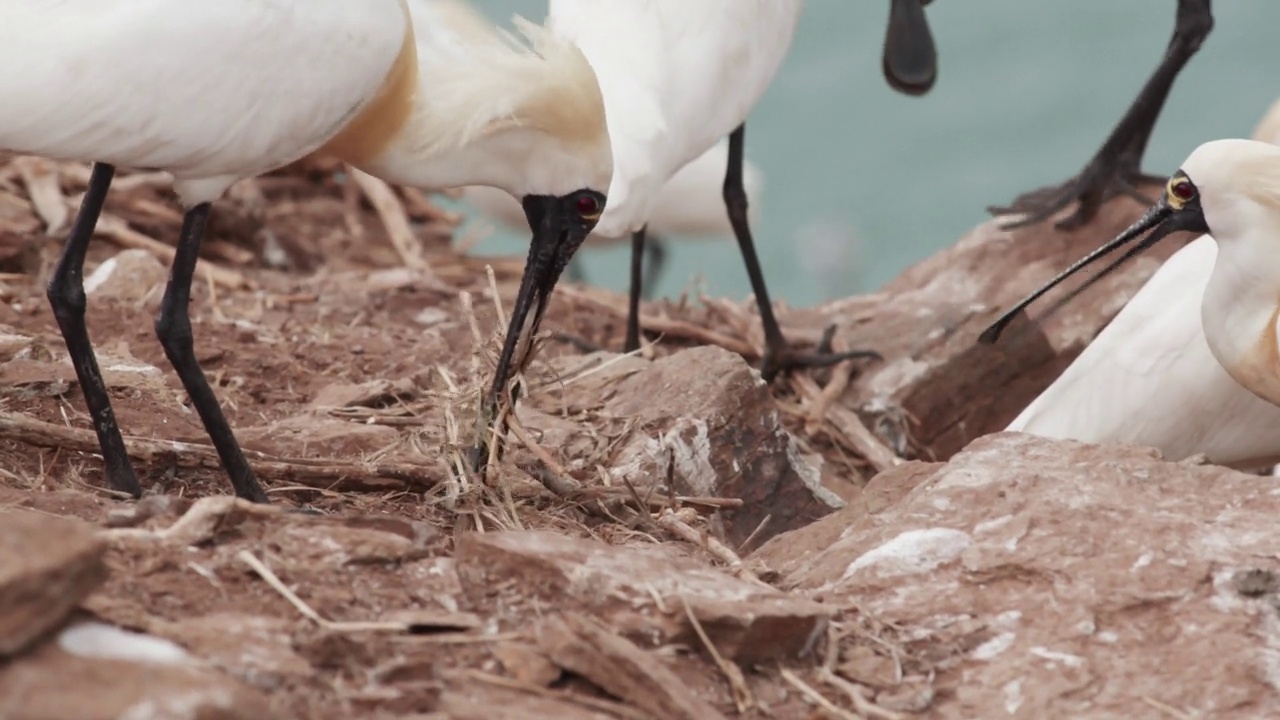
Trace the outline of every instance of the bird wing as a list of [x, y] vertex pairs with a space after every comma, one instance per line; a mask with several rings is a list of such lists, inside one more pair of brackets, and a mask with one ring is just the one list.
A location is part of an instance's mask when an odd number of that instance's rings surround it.
[[95, 160], [133, 167], [166, 169], [178, 177], [249, 176], [283, 165], [315, 149], [338, 130], [376, 93], [403, 46], [407, 22], [399, 0], [309, 0], [23, 0], [0, 3], [0, 50], [6, 70], [0, 77], [0, 149], [70, 160]]
[[551, 26], [560, 34], [578, 44], [593, 65], [604, 93], [614, 158], [614, 175], [605, 212], [595, 232], [612, 237], [634, 231], [650, 220], [659, 191], [676, 172], [705, 153], [739, 125], [769, 85], [788, 49], [803, 2], [798, 0], [551, 0]]
[[1217, 462], [1233, 463], [1280, 454], [1280, 409], [1255, 396], [1231, 379], [1210, 352], [1201, 324], [1199, 307], [1216, 258], [1216, 242], [1207, 234], [1187, 245], [1168, 260], [1063, 374], [1006, 428], [1054, 438], [1070, 438], [1092, 443], [1129, 443], [1157, 447], [1169, 460], [1204, 453]]

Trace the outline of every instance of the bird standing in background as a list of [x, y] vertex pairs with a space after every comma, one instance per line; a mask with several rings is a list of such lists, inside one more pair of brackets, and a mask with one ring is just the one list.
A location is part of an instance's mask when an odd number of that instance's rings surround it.
[[196, 359], [189, 313], [190, 288], [210, 204], [238, 180], [263, 173], [314, 153], [333, 155], [384, 180], [432, 188], [492, 184], [521, 199], [534, 239], [494, 384], [502, 388], [518, 343], [535, 329], [554, 281], [602, 211], [613, 166], [601, 95], [591, 67], [576, 47], [527, 22], [520, 25], [533, 50], [506, 44], [471, 45], [420, 16], [410, 19], [404, 0], [230, 0], [200, 4], [139, 0], [126, 4], [77, 0], [0, 4], [0, 45], [20, 59], [23, 70], [0, 77], [0, 148], [22, 154], [95, 162], [88, 189], [47, 291], [68, 349], [101, 447], [109, 486], [137, 496], [142, 492], [124, 446], [85, 326], [83, 273], [86, 251], [117, 165], [169, 171], [186, 212], [173, 266], [155, 330], [240, 497], [267, 501]]
[[[649, 298], [653, 295], [666, 255], [664, 243], [669, 236], [721, 238], [732, 236], [733, 231], [722, 203], [722, 188], [728, 153], [728, 142], [722, 140], [705, 153], [678, 171], [661, 189], [655, 201], [645, 247], [647, 266], [643, 276], [642, 295]], [[519, 203], [505, 192], [484, 186], [474, 186], [463, 189], [463, 198], [489, 216], [511, 228], [525, 229], [526, 225]], [[747, 159], [744, 163], [744, 185], [749, 198], [758, 199], [764, 187], [763, 172]], [[592, 233], [584, 243], [584, 247], [601, 246], [621, 241]], [[748, 211], [753, 218], [758, 214], [758, 200]], [[572, 273], [577, 256], [567, 271]]]
[[983, 334], [983, 342], [994, 342], [1007, 323], [1027, 305], [1066, 278], [1121, 247], [1133, 245], [1098, 276], [1177, 230], [1208, 232], [1172, 256], [1073, 365], [1008, 428], [1054, 437], [1066, 437], [1095, 442], [1134, 442], [1155, 446], [1172, 460], [1203, 453], [1216, 462], [1247, 468], [1280, 461], [1280, 345], [1276, 340], [1280, 306], [1280, 178], [1280, 147], [1255, 140], [1219, 140], [1200, 145], [1168, 181], [1164, 197], [1129, 229], [1055, 278], [1004, 315]]
[[1031, 191], [1018, 197], [1008, 206], [987, 208], [994, 215], [1023, 215], [1021, 219], [1004, 225], [1003, 229], [1010, 230], [1042, 222], [1072, 204], [1078, 203], [1074, 213], [1055, 224], [1060, 229], [1071, 229], [1088, 223], [1106, 201], [1121, 193], [1131, 196], [1144, 204], [1151, 204], [1137, 188], [1142, 183], [1162, 183], [1165, 179], [1141, 172], [1142, 159], [1156, 122], [1177, 76], [1210, 33], [1213, 26], [1211, 0], [1178, 0], [1174, 32], [1163, 59], [1124, 115], [1094, 156], [1077, 176], [1060, 185]]
[[[803, 0], [612, 0], [551, 0], [548, 26], [583, 49], [600, 79], [614, 151], [615, 169], [609, 192], [610, 201], [595, 230], [600, 236], [633, 238], [632, 290], [626, 346], [629, 351], [639, 346], [639, 270], [647, 229], [661, 188], [675, 173], [727, 135], [729, 140], [723, 197], [760, 312], [766, 342], [760, 371], [766, 382], [785, 369], [826, 366], [849, 358], [875, 356], [869, 351], [803, 353], [788, 346], [775, 317], [749, 227], [743, 165], [746, 118], [771, 82], [789, 49], [803, 5]], [[889, 28], [884, 51], [884, 69], [895, 86], [913, 92], [926, 91], [936, 77], [936, 57], [920, 0], [892, 0]]]

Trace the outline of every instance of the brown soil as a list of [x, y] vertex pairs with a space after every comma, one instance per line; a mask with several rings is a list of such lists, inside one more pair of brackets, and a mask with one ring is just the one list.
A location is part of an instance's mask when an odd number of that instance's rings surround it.
[[[84, 606], [109, 622], [162, 635], [208, 656], [222, 643], [249, 642], [215, 620], [221, 614], [269, 618], [297, 658], [290, 672], [279, 672], [271, 703], [284, 716], [314, 718], [397, 717], [434, 711], [447, 693], [471, 693], [483, 709], [453, 716], [485, 717], [484, 704], [582, 697], [606, 717], [642, 717], [575, 673], [522, 676], [516, 657], [543, 608], [504, 608], [460, 592], [451, 573], [432, 570], [448, 564], [459, 537], [476, 530], [531, 528], [622, 544], [668, 543], [707, 566], [723, 564], [692, 544], [668, 538], [642, 512], [616, 521], [548, 491], [531, 452], [513, 447], [485, 484], [459, 484], [451, 478], [459, 448], [469, 444], [479, 391], [491, 374], [500, 329], [484, 266], [492, 265], [499, 294], [509, 308], [523, 259], [470, 257], [450, 244], [451, 219], [423, 203], [420, 194], [397, 192], [435, 275], [406, 269], [386, 237], [385, 219], [337, 180], [334, 167], [293, 166], [245, 185], [217, 204], [204, 262], [226, 271], [221, 282], [196, 282], [193, 308], [198, 356], [244, 446], [267, 455], [257, 464], [276, 504], [316, 513], [272, 515], [224, 529], [193, 548], [161, 543], [113, 543], [108, 555], [109, 580]], [[42, 288], [66, 227], [45, 235], [51, 205], [33, 202], [40, 187], [61, 192], [73, 214], [85, 171], [12, 161], [0, 170], [0, 335], [14, 336], [1, 345], [0, 507], [21, 507], [105, 524], [135, 504], [105, 491], [86, 412]], [[207, 443], [151, 329], [162, 286], [90, 295], [87, 321], [108, 378], [121, 427], [135, 449], [150, 439]], [[128, 225], [96, 242], [86, 274], [120, 251], [120, 238], [150, 237], [171, 244], [181, 218], [164, 184], [124, 174], [106, 209]], [[709, 305], [663, 304], [666, 336], [652, 352], [666, 354], [721, 332], [732, 350], [759, 347], [754, 312], [722, 302]], [[229, 492], [206, 448], [135, 450], [143, 486], [167, 496], [197, 498]], [[613, 349], [622, 345], [623, 298], [579, 286], [557, 295], [543, 333], [571, 333]], [[323, 618], [346, 621], [376, 620], [405, 609], [431, 614], [413, 634], [334, 631], [311, 622], [236, 558], [245, 549], [266, 563]], [[748, 667], [746, 681], [759, 703], [741, 717], [804, 717], [813, 711], [775, 662]], [[695, 694], [736, 717], [730, 683], [704, 651], [686, 645], [660, 654]], [[787, 419], [794, 432], [825, 457], [852, 494], [866, 464], [829, 432], [809, 437], [801, 421]], [[546, 340], [531, 373], [535, 384], [551, 377], [547, 360], [581, 352], [568, 343]], [[816, 679], [816, 659], [788, 666], [842, 707], [851, 701]], [[804, 407], [785, 378], [773, 389], [787, 418], [800, 417]], [[376, 523], [413, 542], [383, 547], [356, 531]], [[121, 361], [161, 368], [163, 376], [111, 371]], [[816, 337], [818, 326], [792, 318], [793, 337]], [[560, 614], [590, 614], [566, 596]], [[154, 529], [172, 525], [173, 512], [145, 522]], [[576, 480], [595, 486], [599, 475], [583, 471]]]

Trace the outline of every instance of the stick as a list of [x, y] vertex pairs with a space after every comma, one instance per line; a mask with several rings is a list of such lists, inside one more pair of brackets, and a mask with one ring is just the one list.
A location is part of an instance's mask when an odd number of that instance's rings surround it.
[[[96, 232], [109, 238], [122, 247], [140, 249], [150, 252], [160, 257], [168, 264], [172, 264], [176, 252], [175, 248], [148, 236], [129, 227], [123, 219], [105, 212], [99, 217]], [[196, 269], [206, 277], [219, 285], [233, 289], [249, 288], [250, 284], [240, 272], [200, 259]]]
[[[759, 350], [742, 340], [683, 321], [659, 316], [641, 314], [639, 320], [644, 329], [674, 337], [680, 337], [718, 346], [748, 358], [759, 358]], [[610, 312], [620, 317], [627, 315], [626, 311], [605, 300], [595, 297], [570, 285], [557, 287], [557, 293]]]
[[831, 715], [841, 720], [863, 720], [857, 716], [838, 707], [815, 689], [803, 681], [795, 673], [783, 667], [780, 672], [782, 677], [786, 682], [794, 687], [803, 695]]
[[[245, 453], [259, 477], [325, 489], [341, 489], [357, 491], [377, 491], [425, 489], [440, 483], [440, 473], [436, 467], [397, 463], [354, 463], [337, 460], [312, 458], [283, 458], [245, 449]], [[0, 412], [0, 439], [17, 441], [41, 447], [60, 448], [100, 455], [100, 447], [93, 432], [44, 422], [16, 413]], [[138, 463], [172, 465], [187, 469], [221, 472], [221, 464], [214, 449], [206, 445], [126, 436], [126, 448], [131, 459]]]
[[725, 563], [734, 575], [742, 579], [765, 585], [743, 562], [734, 551], [715, 538], [696, 530], [680, 519], [676, 513], [669, 509], [661, 512], [656, 521], [659, 526], [678, 539], [700, 546], [713, 556]]
[[867, 699], [863, 694], [863, 690], [857, 685], [840, 677], [826, 668], [820, 668], [820, 677], [829, 684], [845, 692], [853, 703], [855, 711], [869, 718], [879, 718], [883, 720], [903, 720], [903, 715], [883, 708]]
[[278, 593], [305, 617], [326, 629], [341, 632], [389, 631], [394, 632], [407, 632], [409, 628], [408, 624], [403, 622], [373, 621], [329, 621], [321, 616], [294, 593], [260, 560], [246, 550], [242, 550], [237, 553], [236, 557], [249, 566], [273, 589]]
[[66, 199], [62, 193], [58, 179], [58, 169], [52, 162], [38, 157], [19, 157], [12, 161], [24, 184], [33, 207], [46, 225], [46, 234], [55, 234], [61, 231], [65, 225], [69, 216]]
[[[826, 419], [838, 433], [842, 435], [853, 449], [870, 463], [879, 472], [898, 465], [903, 462], [868, 429], [854, 411], [842, 406], [837, 406], [825, 411]], [[809, 403], [818, 403], [822, 395], [822, 391], [811, 377], [801, 374], [796, 374], [790, 380], [800, 396]]]
[[423, 257], [421, 246], [414, 235], [404, 206], [391, 188], [387, 183], [356, 168], [348, 165], [346, 169], [349, 175], [359, 187], [374, 208], [385, 228], [389, 239], [405, 266], [425, 273], [434, 277], [430, 266]]
[[735, 704], [739, 714], [745, 713], [756, 705], [756, 701], [747, 684], [740, 668], [736, 665], [725, 660], [714, 645], [695, 615], [686, 598], [682, 594], [678, 596], [688, 620], [706, 649], [721, 672], [729, 683]]

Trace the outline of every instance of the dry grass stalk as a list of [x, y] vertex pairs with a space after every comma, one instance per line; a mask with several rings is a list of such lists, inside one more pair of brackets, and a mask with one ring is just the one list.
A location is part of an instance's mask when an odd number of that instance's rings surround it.
[[[366, 463], [314, 458], [281, 458], [246, 449], [245, 454], [260, 478], [326, 489], [338, 488], [365, 491], [410, 490], [430, 489], [441, 481], [441, 473], [433, 467], [399, 463]], [[94, 432], [49, 423], [16, 413], [0, 412], [0, 438], [42, 447], [64, 449], [94, 454], [101, 452]], [[213, 446], [126, 436], [125, 441], [129, 456], [134, 462], [217, 472], [223, 471]]]

